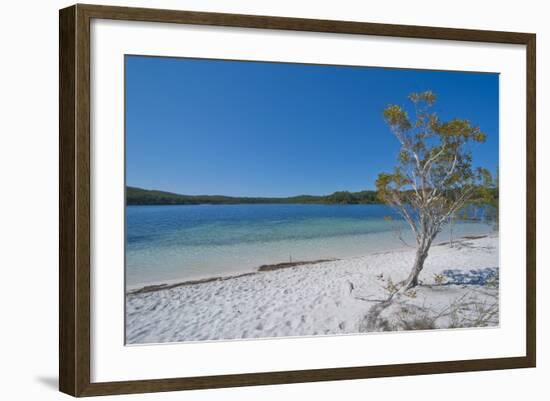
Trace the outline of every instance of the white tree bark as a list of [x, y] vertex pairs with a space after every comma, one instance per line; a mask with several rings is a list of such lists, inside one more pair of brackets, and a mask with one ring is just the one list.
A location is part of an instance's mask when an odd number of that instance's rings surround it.
[[456, 212], [464, 206], [472, 193], [473, 187], [454, 188], [455, 193], [454, 200], [450, 201], [448, 196], [443, 199], [443, 194], [449, 181], [453, 174], [457, 165], [458, 155], [458, 148], [442, 179], [436, 180], [432, 177], [432, 167], [444, 153], [445, 146], [422, 164], [420, 155], [408, 145], [408, 143], [400, 138], [403, 148], [412, 155], [414, 160], [409, 170], [404, 172], [412, 187], [411, 195], [404, 199], [402, 193], [394, 192], [393, 196], [389, 199], [390, 203], [401, 215], [411, 228], [415, 236], [417, 247], [415, 259], [410, 273], [401, 287], [400, 292], [404, 292], [418, 285], [419, 277], [433, 241], [445, 223], [449, 221]]

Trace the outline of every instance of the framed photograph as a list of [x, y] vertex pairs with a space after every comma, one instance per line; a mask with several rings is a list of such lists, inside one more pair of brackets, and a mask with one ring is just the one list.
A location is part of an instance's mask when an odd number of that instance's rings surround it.
[[535, 269], [535, 34], [86, 5], [76, 5], [60, 11], [60, 391], [76, 396], [132, 393], [534, 367], [536, 358]]

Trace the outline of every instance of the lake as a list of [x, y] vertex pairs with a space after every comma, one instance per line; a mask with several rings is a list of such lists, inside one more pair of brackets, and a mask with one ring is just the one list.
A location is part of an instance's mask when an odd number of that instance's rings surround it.
[[[254, 271], [260, 265], [292, 261], [352, 257], [406, 246], [399, 238], [400, 229], [406, 243], [413, 245], [414, 241], [409, 229], [394, 211], [386, 205], [293, 205], [265, 204], [241, 205], [180, 205], [158, 206], [127, 206], [126, 211], [126, 288], [133, 288], [156, 283], [164, 283]], [[492, 225], [477, 221], [457, 222], [453, 228], [453, 236], [476, 235], [493, 232]], [[449, 240], [451, 230], [447, 227], [439, 234], [437, 241]]]

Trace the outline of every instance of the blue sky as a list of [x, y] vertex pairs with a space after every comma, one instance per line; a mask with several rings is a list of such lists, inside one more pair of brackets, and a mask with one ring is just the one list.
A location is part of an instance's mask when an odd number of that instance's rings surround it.
[[472, 147], [474, 164], [486, 167], [495, 172], [498, 165], [498, 78], [497, 74], [271, 63], [132, 56], [126, 56], [126, 141], [127, 185], [186, 194], [219, 194], [235, 196], [288, 196], [302, 194], [322, 195], [341, 190], [356, 191], [373, 188], [378, 172], [389, 171], [393, 168], [399, 145], [381, 117], [384, 109], [389, 104], [408, 105], [407, 95], [413, 92], [432, 90], [438, 95], [436, 109], [442, 119], [467, 118], [489, 135], [487, 142]]

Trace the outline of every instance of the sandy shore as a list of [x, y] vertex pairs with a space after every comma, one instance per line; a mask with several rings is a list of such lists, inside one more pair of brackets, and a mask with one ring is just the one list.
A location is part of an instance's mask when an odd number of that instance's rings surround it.
[[339, 260], [311, 262], [303, 265], [283, 265], [276, 267], [267, 267], [258, 272], [232, 277], [206, 279], [192, 282], [150, 287], [126, 295], [126, 339], [129, 344], [273, 337], [345, 334], [376, 330], [395, 330], [490, 326], [498, 324], [498, 236], [463, 238], [452, 245], [444, 243], [432, 247], [421, 277], [422, 285], [373, 317], [369, 313], [373, 306], [388, 298], [393, 284], [405, 279], [414, 258], [414, 249], [404, 249]]

